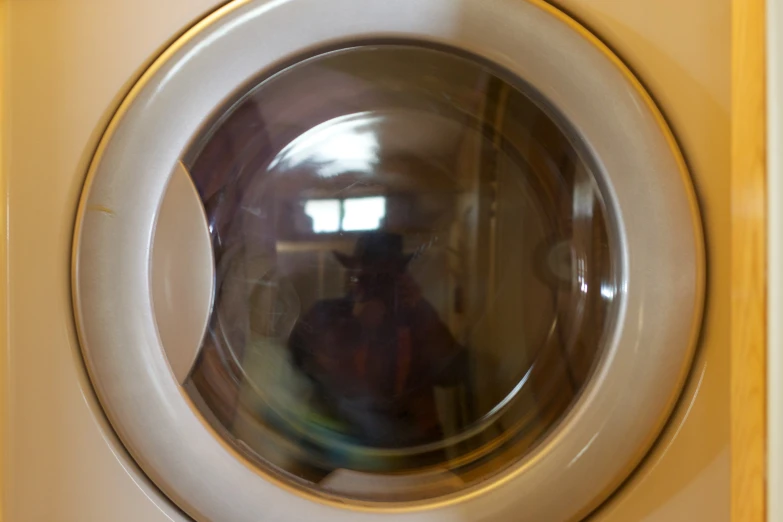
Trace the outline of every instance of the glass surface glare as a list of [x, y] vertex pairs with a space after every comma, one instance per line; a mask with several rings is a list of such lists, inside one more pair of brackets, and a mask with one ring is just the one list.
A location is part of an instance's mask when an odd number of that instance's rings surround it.
[[199, 410], [229, 442], [264, 469], [319, 492], [368, 501], [419, 501], [455, 492], [485, 480], [524, 456], [562, 419], [585, 386], [602, 351], [617, 291], [618, 274], [610, 243], [609, 219], [590, 166], [579, 156], [577, 138], [556, 123], [557, 117], [489, 67], [458, 54], [416, 46], [378, 45], [331, 52], [298, 63], [262, 81], [222, 115], [198, 140], [187, 164], [208, 214], [217, 270], [215, 305], [208, 334], [186, 388]]

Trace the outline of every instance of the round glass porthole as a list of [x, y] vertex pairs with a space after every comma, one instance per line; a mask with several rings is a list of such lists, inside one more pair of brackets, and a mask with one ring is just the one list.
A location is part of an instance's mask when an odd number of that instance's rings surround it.
[[216, 265], [215, 304], [201, 354], [186, 385], [187, 392], [218, 431], [255, 462], [302, 485], [363, 500], [419, 500], [460, 490], [485, 480], [526, 454], [561, 418], [578, 397], [603, 349], [617, 287], [618, 269], [611, 246], [613, 235], [601, 194], [577, 135], [557, 123], [559, 117], [491, 68], [453, 52], [413, 46], [387, 45], [358, 47], [325, 54], [300, 62], [259, 83], [232, 105], [196, 141], [186, 163], [206, 209]]

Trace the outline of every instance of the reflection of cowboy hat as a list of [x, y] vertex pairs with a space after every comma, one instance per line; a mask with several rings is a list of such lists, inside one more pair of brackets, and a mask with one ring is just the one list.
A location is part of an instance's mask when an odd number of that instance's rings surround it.
[[360, 236], [357, 240], [352, 257], [338, 251], [333, 252], [338, 261], [347, 269], [358, 269], [374, 267], [394, 267], [398, 269], [404, 269], [413, 256], [403, 253], [403, 239], [401, 235], [387, 232], [370, 232]]

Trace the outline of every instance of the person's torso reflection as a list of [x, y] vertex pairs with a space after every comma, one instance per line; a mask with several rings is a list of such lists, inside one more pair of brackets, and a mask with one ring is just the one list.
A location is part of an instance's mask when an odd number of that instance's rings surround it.
[[320, 405], [346, 425], [350, 433], [367, 445], [395, 447], [432, 441], [442, 436], [435, 407], [434, 388], [458, 383], [464, 376], [464, 353], [434, 309], [422, 296], [419, 287], [406, 270], [412, 256], [403, 254], [402, 236], [384, 232], [373, 232], [359, 236], [353, 256], [335, 252], [335, 256], [347, 271], [347, 291], [344, 297], [318, 301], [298, 321], [289, 342], [295, 365], [313, 381]]

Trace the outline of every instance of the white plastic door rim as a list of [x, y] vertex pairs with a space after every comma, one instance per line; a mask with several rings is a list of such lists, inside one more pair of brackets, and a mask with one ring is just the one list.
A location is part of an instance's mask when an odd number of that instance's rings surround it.
[[91, 164], [76, 225], [73, 282], [77, 327], [94, 388], [123, 443], [160, 489], [197, 520], [505, 520], [556, 521], [577, 519], [596, 507], [633, 469], [667, 419], [687, 372], [701, 320], [704, 258], [698, 212], [688, 174], [674, 140], [650, 98], [619, 60], [600, 41], [543, 1], [465, 0], [288, 0], [231, 2], [188, 31], [150, 67], [119, 108]]

